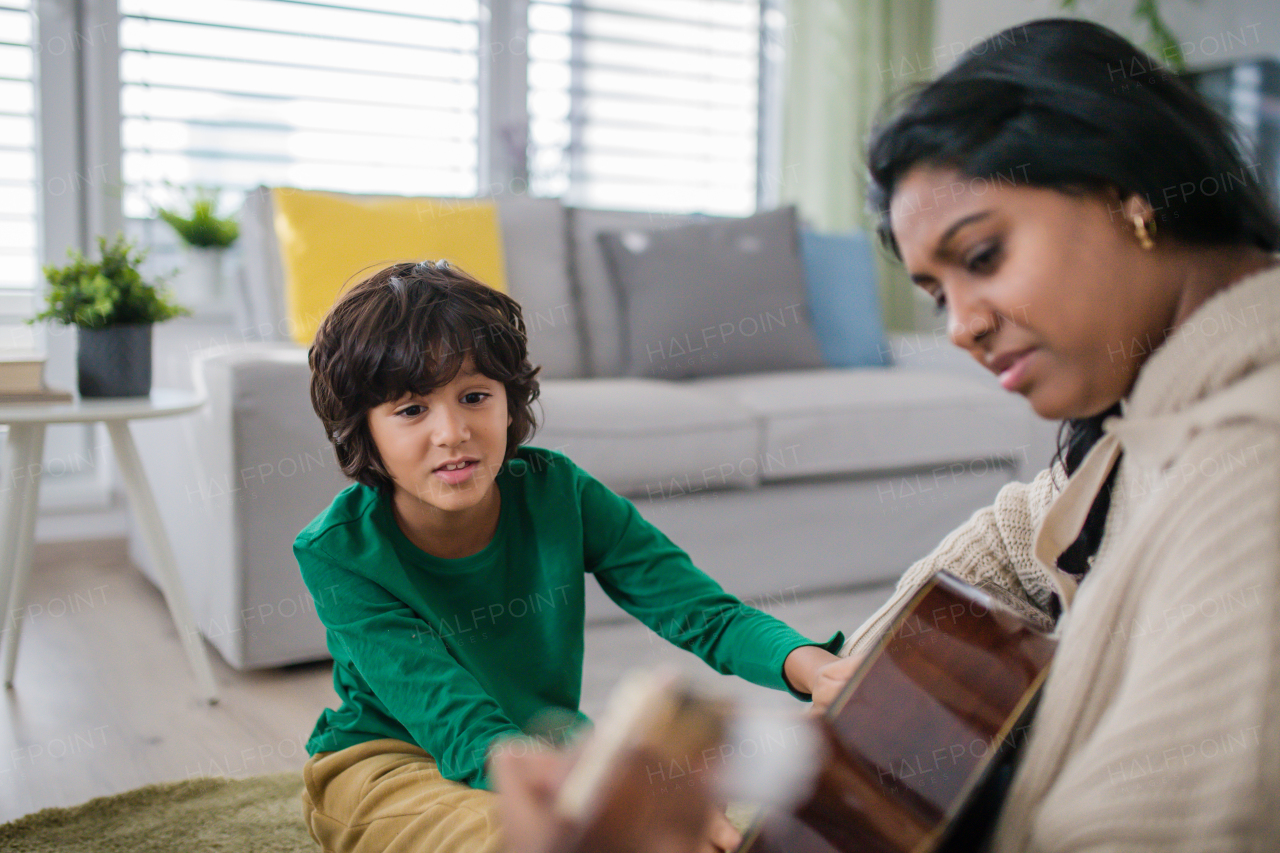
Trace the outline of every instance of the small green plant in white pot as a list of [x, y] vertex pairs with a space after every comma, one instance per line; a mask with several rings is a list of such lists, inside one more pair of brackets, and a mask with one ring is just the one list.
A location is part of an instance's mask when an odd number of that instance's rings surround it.
[[191, 200], [189, 214], [185, 216], [165, 208], [159, 209], [159, 216], [172, 227], [185, 247], [182, 281], [186, 297], [201, 303], [218, 304], [223, 301], [224, 293], [223, 282], [226, 251], [239, 236], [239, 227], [234, 218], [217, 216], [217, 193], [198, 188]]
[[124, 397], [149, 395], [151, 383], [151, 325], [190, 313], [187, 309], [173, 301], [163, 283], [146, 281], [138, 269], [146, 254], [136, 249], [121, 233], [111, 243], [104, 237], [98, 237], [100, 260], [92, 261], [75, 249], [67, 250], [71, 262], [61, 267], [48, 265], [43, 270], [50, 287], [46, 296], [46, 308], [27, 322], [52, 321], [78, 328], [77, 352], [78, 386], [81, 397]]

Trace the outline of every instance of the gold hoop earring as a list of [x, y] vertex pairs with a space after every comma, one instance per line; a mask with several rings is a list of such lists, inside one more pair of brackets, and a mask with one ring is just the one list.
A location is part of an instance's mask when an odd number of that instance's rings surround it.
[[1134, 213], [1132, 218], [1135, 234], [1142, 249], [1148, 251], [1152, 250], [1154, 247], [1153, 237], [1156, 230], [1156, 226], [1154, 221], [1145, 219], [1140, 213]]

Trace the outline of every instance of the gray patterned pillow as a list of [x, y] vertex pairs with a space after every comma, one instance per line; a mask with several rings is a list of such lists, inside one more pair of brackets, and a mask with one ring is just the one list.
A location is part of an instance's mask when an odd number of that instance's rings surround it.
[[741, 219], [716, 221], [660, 231], [626, 230], [598, 235], [622, 306], [626, 376], [673, 379], [820, 367], [824, 366], [812, 330], [793, 206]]

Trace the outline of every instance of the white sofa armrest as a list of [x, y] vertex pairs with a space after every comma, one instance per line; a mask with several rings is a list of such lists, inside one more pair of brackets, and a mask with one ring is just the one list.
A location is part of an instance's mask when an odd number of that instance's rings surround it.
[[323, 629], [315, 614], [314, 600], [302, 582], [292, 551], [293, 537], [332, 501], [333, 496], [350, 483], [341, 472], [321, 424], [310, 406], [307, 352], [294, 344], [265, 343], [196, 353], [193, 362], [196, 384], [208, 394], [208, 403], [193, 426], [198, 453], [181, 489], [191, 523], [203, 525], [206, 533], [193, 541], [201, 552], [185, 554], [186, 561], [204, 577], [202, 600], [196, 603], [202, 631], [233, 667], [246, 669], [327, 657]]

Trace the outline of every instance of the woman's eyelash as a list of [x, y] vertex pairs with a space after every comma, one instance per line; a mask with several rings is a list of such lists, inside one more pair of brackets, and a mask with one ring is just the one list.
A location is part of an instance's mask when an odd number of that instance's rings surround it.
[[992, 244], [969, 258], [966, 263], [966, 268], [971, 272], [980, 272], [984, 269], [989, 268], [994, 260], [999, 249], [999, 244]]
[[947, 303], [945, 295], [941, 292], [940, 292], [933, 297], [935, 305], [935, 312], [938, 314], [945, 314]]

